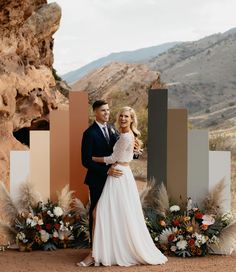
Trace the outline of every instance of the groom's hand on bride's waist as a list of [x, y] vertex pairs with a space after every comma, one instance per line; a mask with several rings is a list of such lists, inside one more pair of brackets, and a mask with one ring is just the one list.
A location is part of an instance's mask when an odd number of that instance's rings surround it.
[[110, 176], [115, 177], [117, 178], [123, 175], [123, 172], [121, 170], [117, 169], [115, 169], [116, 164], [113, 164], [109, 169], [107, 173], [109, 177]]

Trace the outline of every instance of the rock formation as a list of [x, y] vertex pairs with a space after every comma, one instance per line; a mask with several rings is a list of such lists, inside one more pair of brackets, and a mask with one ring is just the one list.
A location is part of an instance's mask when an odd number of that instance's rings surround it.
[[0, 179], [9, 187], [9, 164], [10, 150], [27, 150], [29, 147], [21, 143], [15, 136], [21, 129], [42, 127], [42, 124], [49, 124], [49, 115], [50, 111], [68, 107], [68, 100], [59, 92], [54, 78], [52, 73], [53, 57], [53, 40], [52, 36], [57, 30], [59, 26], [61, 15], [61, 9], [56, 3], [48, 4], [46, 0], [0, 0]]
[[152, 71], [148, 69], [146, 65], [140, 64], [130, 64], [118, 62], [114, 62], [95, 70], [75, 83], [73, 86], [76, 90], [87, 91], [89, 95], [90, 104], [97, 99], [104, 99], [108, 101], [110, 105], [113, 109], [122, 106], [128, 105], [134, 107], [138, 111], [143, 109], [147, 107], [147, 90], [155, 85], [156, 88], [160, 88], [160, 76], [158, 72]]

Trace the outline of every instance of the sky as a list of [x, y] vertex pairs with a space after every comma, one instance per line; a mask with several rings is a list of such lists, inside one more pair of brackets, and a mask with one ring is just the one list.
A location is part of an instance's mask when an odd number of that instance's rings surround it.
[[62, 7], [62, 16], [59, 29], [54, 35], [54, 67], [60, 75], [79, 68], [94, 60], [114, 52], [128, 51], [175, 41], [193, 41], [215, 33], [224, 32], [236, 26], [236, 15], [235, 17], [236, 4], [236, 0], [48, 0], [48, 3], [56, 2]]

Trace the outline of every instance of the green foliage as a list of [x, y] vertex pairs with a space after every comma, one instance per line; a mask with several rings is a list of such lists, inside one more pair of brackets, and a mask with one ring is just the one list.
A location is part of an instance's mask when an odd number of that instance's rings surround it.
[[56, 69], [54, 68], [52, 68], [52, 73], [54, 77], [55, 80], [58, 81], [62, 81], [62, 79], [57, 73]]

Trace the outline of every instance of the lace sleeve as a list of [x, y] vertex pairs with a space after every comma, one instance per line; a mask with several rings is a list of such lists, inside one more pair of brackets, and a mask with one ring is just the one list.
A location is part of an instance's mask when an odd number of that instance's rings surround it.
[[121, 134], [120, 138], [119, 138], [114, 147], [113, 152], [110, 156], [104, 157], [104, 162], [107, 164], [112, 164], [120, 160], [123, 156], [125, 151], [132, 143], [132, 139], [128, 133], [124, 134]]

